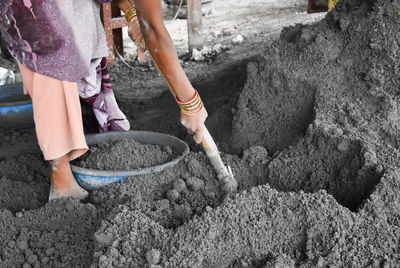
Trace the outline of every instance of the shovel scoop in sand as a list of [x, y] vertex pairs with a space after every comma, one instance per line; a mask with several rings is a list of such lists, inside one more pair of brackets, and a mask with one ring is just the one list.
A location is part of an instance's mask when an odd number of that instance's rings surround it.
[[216, 145], [207, 128], [206, 127], [204, 134], [204, 139], [203, 137], [202, 145], [213, 167], [217, 174], [217, 176], [222, 186], [222, 193], [223, 199], [225, 199], [237, 191], [238, 184], [231, 170], [230, 166], [225, 166], [221, 158], [220, 154]]

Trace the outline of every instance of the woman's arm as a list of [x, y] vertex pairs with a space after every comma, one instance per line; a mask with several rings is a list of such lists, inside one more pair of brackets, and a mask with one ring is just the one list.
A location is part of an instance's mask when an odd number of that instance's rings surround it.
[[[163, 76], [173, 92], [182, 103], [192, 99], [195, 95], [195, 91], [188, 79], [181, 66], [171, 38], [163, 22], [161, 11], [161, 0], [135, 0], [134, 3], [135, 4], [142, 34], [147, 48], [159, 70]], [[204, 107], [198, 113], [189, 115], [185, 113], [181, 112], [181, 121], [183, 125], [191, 131], [196, 132], [195, 141], [199, 144], [202, 140], [203, 136], [204, 122], [207, 117], [207, 113]], [[133, 0], [119, 0], [118, 5], [123, 11], [128, 9], [132, 5]]]
[[183, 70], [178, 59], [173, 42], [163, 22], [161, 11], [161, 1], [157, 0], [135, 0], [138, 15], [141, 28], [141, 31], [146, 42], [146, 46], [159, 68], [161, 73], [163, 74], [175, 93], [181, 101], [186, 101], [192, 98], [194, 94], [194, 90]]

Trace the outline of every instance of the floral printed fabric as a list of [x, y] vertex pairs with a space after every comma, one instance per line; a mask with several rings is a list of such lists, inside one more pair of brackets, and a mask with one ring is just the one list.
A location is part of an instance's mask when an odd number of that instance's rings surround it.
[[110, 131], [127, 131], [131, 128], [129, 122], [124, 114], [120, 110], [116, 101], [111, 85], [111, 83], [107, 66], [106, 58], [96, 59], [92, 61], [90, 71], [88, 76], [78, 82], [78, 86], [80, 98], [86, 102], [92, 108], [98, 123], [98, 127], [97, 131], [100, 133]]

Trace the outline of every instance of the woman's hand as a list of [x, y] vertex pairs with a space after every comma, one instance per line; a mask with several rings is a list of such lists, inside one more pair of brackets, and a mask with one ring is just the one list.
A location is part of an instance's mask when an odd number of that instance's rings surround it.
[[128, 34], [130, 37], [134, 42], [137, 47], [137, 53], [139, 62], [142, 63], [146, 62], [144, 53], [146, 49], [145, 42], [142, 34], [140, 29], [140, 25], [138, 20], [139, 19], [135, 18], [128, 25]]
[[201, 143], [203, 139], [205, 126], [205, 121], [208, 116], [208, 114], [206, 110], [203, 105], [203, 107], [200, 112], [194, 115], [188, 115], [184, 113], [181, 112], [181, 116], [180, 120], [182, 125], [186, 127], [188, 129], [189, 133], [195, 133], [194, 139], [197, 144]]

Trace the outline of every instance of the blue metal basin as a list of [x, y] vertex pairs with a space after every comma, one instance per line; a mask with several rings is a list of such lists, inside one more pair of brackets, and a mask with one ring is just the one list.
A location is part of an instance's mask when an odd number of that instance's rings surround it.
[[189, 147], [185, 142], [175, 137], [166, 134], [144, 131], [129, 131], [127, 132], [111, 132], [99, 134], [87, 135], [86, 140], [89, 146], [104, 142], [113, 141], [117, 141], [125, 138], [132, 139], [143, 144], [149, 144], [165, 146], [169, 146], [175, 151], [178, 156], [171, 161], [157, 166], [132, 170], [122, 171], [105, 171], [82, 168], [75, 165], [70, 165], [76, 180], [85, 190], [93, 190], [100, 189], [111, 183], [113, 183], [121, 181], [127, 177], [156, 173], [160, 172], [167, 168], [175, 165], [189, 153]]

